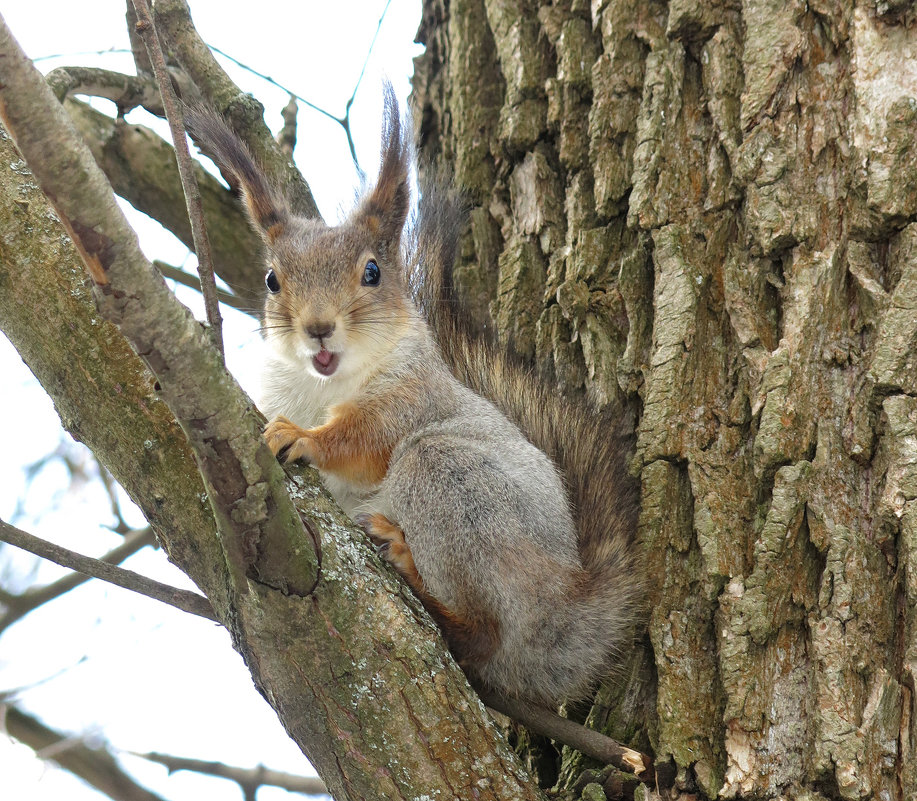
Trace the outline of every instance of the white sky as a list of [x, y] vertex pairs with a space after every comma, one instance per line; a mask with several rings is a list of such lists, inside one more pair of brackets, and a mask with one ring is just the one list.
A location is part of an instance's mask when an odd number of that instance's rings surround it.
[[[105, 739], [115, 751], [152, 751], [306, 773], [312, 770], [253, 687], [249, 674], [221, 628], [100, 582], [90, 582], [25, 618], [0, 635], [0, 694], [21, 688], [14, 701], [58, 730]], [[354, 0], [345, 3], [189, 0], [194, 21], [204, 40], [336, 115], [342, 115], [385, 6], [385, 0]], [[53, 405], [0, 333], [0, 517], [38, 535], [91, 555], [101, 555], [121, 540], [103, 526], [113, 522], [102, 488], [91, 483], [68, 493], [64, 466], [51, 462], [27, 488], [24, 467], [57, 448], [63, 438], [74, 453], [79, 450], [61, 430]], [[85, 64], [132, 72], [130, 55], [98, 52], [127, 47], [123, 0], [0, 0], [0, 13], [32, 59], [62, 53], [62, 58], [37, 62], [42, 71], [69, 64]], [[420, 0], [392, 0], [351, 112], [353, 134], [362, 168], [372, 177], [377, 166], [382, 78], [391, 79], [400, 98], [407, 97], [413, 57], [422, 51], [413, 41], [420, 18]], [[327, 220], [335, 219], [352, 204], [357, 178], [341, 127], [301, 106], [296, 157]], [[0, 797], [17, 801], [83, 800], [103, 797], [65, 772], [55, 769], [0, 733]], [[241, 798], [237, 785], [184, 772], [168, 777], [165, 769], [124, 754], [121, 761], [137, 780], [170, 801]], [[228, 364], [251, 393], [256, 372], [258, 339], [254, 320], [224, 308]], [[0, 547], [0, 583], [8, 587], [10, 576], [26, 577], [14, 589], [56, 578], [65, 571], [4, 546]], [[135, 211], [132, 216], [147, 255], [178, 265], [194, 265], [185, 247]], [[289, 98], [283, 91], [221, 59], [234, 81], [265, 103], [267, 123], [275, 130], [281, 125], [280, 110]], [[176, 585], [191, 586], [160, 552], [147, 549], [125, 563], [129, 568]], [[285, 791], [261, 789], [259, 800], [291, 798]], [[185, 291], [179, 295], [200, 314], [197, 293]], [[124, 501], [130, 523], [141, 526], [142, 517]], [[150, 125], [148, 116], [139, 111], [130, 120]]]

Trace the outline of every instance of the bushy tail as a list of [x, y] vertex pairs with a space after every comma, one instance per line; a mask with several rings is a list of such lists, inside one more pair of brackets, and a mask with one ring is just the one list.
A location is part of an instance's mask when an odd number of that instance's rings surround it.
[[433, 174], [422, 179], [411, 280], [417, 302], [428, 320], [447, 364], [459, 380], [494, 403], [538, 447], [553, 459], [564, 475], [571, 498], [581, 558], [598, 594], [606, 587], [620, 600], [623, 619], [635, 619], [643, 589], [634, 562], [632, 544], [637, 523], [639, 494], [637, 483], [628, 473], [628, 462], [633, 449], [633, 437], [622, 414], [599, 414], [585, 402], [561, 397], [519, 360], [498, 345], [491, 334], [474, 325], [454, 290], [452, 272], [466, 216], [462, 198], [441, 176]]

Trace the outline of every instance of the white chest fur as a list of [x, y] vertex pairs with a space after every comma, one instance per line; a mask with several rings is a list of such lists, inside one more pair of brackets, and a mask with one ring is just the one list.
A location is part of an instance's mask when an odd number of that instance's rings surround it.
[[[273, 352], [268, 346], [262, 371], [259, 407], [269, 420], [282, 415], [302, 428], [311, 428], [326, 423], [331, 407], [352, 399], [358, 393], [361, 382], [355, 375], [336, 375], [329, 378], [320, 378], [312, 374], [305, 365]], [[323, 482], [341, 507], [352, 517], [361, 511], [377, 511], [374, 504], [370, 510], [369, 502], [374, 495], [374, 489], [360, 490], [330, 474], [322, 471]]]
[[359, 387], [359, 381], [354, 377], [345, 375], [320, 378], [311, 373], [306, 366], [299, 362], [290, 360], [268, 350], [262, 371], [259, 407], [268, 419], [281, 415], [304, 428], [310, 428], [327, 422], [329, 408], [353, 398]]

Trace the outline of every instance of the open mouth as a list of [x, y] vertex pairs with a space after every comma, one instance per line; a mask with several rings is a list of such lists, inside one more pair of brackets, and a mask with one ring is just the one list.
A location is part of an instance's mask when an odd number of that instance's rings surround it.
[[312, 357], [312, 363], [315, 370], [321, 375], [327, 377], [332, 375], [336, 370], [340, 361], [339, 354], [330, 352], [323, 347], [317, 354]]

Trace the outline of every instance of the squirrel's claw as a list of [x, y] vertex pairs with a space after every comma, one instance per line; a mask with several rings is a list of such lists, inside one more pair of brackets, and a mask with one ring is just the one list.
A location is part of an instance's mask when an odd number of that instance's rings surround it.
[[410, 550], [405, 541], [403, 531], [382, 514], [360, 514], [353, 519], [367, 534], [375, 546], [377, 553], [380, 557], [398, 567], [398, 563], [403, 559], [405, 552], [410, 555]]
[[307, 431], [281, 416], [279, 416], [266, 425], [264, 432], [265, 440], [274, 455], [279, 459], [287, 463], [301, 460], [311, 464], [311, 449]]

